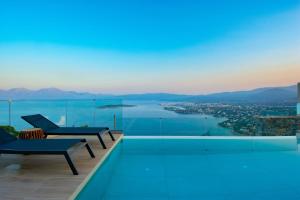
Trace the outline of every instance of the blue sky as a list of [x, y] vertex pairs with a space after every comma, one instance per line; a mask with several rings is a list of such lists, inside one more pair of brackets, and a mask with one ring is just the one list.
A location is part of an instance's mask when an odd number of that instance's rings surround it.
[[35, 89], [45, 87], [57, 87], [70, 90], [115, 93], [167, 92], [178, 93], [205, 93], [246, 89], [263, 86], [292, 84], [298, 81], [295, 74], [300, 73], [300, 25], [300, 0], [266, 0], [240, 1], [234, 0], [196, 1], [156, 0], [140, 1], [136, 0], [122, 1], [57, 1], [17, 1], [0, 2], [0, 66], [3, 72], [0, 76], [2, 81], [1, 88], [24, 87]]

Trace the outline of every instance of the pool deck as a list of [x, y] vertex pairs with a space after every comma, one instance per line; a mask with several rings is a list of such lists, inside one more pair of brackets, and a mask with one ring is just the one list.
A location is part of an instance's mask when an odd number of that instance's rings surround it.
[[[77, 176], [73, 175], [64, 157], [55, 155], [0, 155], [1, 162], [0, 163], [0, 199], [13, 200], [59, 200], [68, 199], [78, 187], [112, 147], [114, 143], [108, 135], [104, 135], [104, 141], [108, 148], [105, 150], [100, 147], [99, 140], [95, 137], [86, 137], [96, 157], [95, 159], [92, 159], [84, 147], [80, 147], [74, 148], [71, 157], [79, 173]], [[121, 139], [123, 135], [119, 133], [114, 134], [117, 142]], [[59, 137], [62, 138], [69, 138], [67, 137]], [[73, 136], [70, 138], [77, 138]]]

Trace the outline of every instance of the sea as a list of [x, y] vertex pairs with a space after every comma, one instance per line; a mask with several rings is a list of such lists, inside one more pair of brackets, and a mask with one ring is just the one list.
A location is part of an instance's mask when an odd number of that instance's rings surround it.
[[120, 130], [126, 135], [157, 136], [225, 136], [235, 134], [229, 129], [221, 127], [217, 124], [225, 119], [199, 114], [179, 114], [172, 111], [165, 110], [163, 105], [172, 103], [173, 102], [147, 101], [126, 101], [117, 99], [109, 100], [18, 100], [10, 102], [6, 101], [0, 101], [0, 125], [12, 125], [18, 130], [26, 129], [32, 127], [20, 118], [21, 116], [35, 114], [42, 114], [60, 126], [90, 126], [88, 127], [103, 126], [108, 127], [113, 130]]

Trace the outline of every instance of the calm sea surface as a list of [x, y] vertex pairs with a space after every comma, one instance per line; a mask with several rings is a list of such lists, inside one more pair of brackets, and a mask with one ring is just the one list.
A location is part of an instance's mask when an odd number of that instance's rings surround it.
[[[9, 124], [9, 122], [19, 130], [31, 127], [19, 117], [19, 116], [39, 113], [44, 115], [51, 120], [61, 126], [107, 126], [113, 129], [123, 130], [126, 135], [212, 135], [232, 135], [233, 133], [229, 130], [218, 126], [218, 123], [224, 119], [218, 119], [211, 116], [201, 115], [186, 115], [178, 114], [174, 112], [165, 110], [159, 101], [132, 101], [110, 100], [74, 100], [70, 101], [60, 100], [52, 100], [36, 101], [14, 101], [11, 106], [11, 119], [9, 120], [9, 108], [7, 102], [0, 102], [0, 124], [3, 125]], [[126, 105], [135, 105], [132, 107], [120, 107], [121, 104]], [[112, 108], [102, 108], [107, 105], [116, 105]], [[114, 121], [114, 115], [116, 120]]]

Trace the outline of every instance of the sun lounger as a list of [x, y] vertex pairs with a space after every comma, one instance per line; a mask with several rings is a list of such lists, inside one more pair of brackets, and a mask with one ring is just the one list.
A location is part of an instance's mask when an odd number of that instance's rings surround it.
[[73, 163], [68, 152], [68, 150], [78, 144], [84, 144], [88, 151], [91, 157], [93, 158], [95, 157], [93, 153], [85, 139], [40, 139], [26, 140], [18, 139], [5, 131], [4, 129], [0, 128], [0, 154], [33, 154], [56, 155], [64, 155], [65, 158], [74, 175], [78, 175], [78, 172]]
[[93, 135], [97, 136], [103, 148], [106, 149], [106, 146], [102, 138], [103, 133], [108, 133], [113, 141], [115, 141], [115, 140], [109, 128], [105, 127], [60, 127], [56, 125], [56, 124], [49, 120], [45, 117], [39, 114], [34, 115], [22, 116], [22, 120], [23, 119], [34, 127], [37, 128], [41, 128], [44, 132], [45, 135], [73, 135], [80, 136], [78, 135], [85, 136]]

